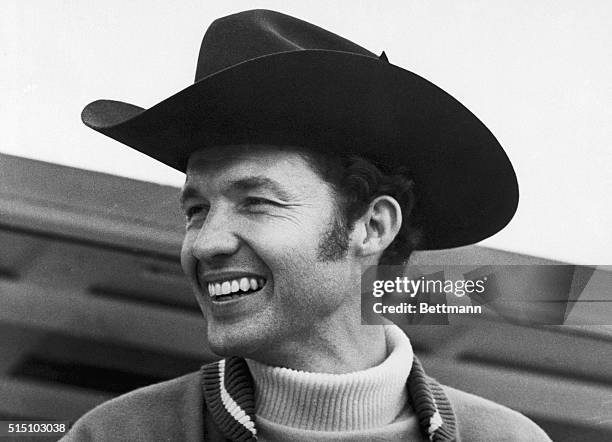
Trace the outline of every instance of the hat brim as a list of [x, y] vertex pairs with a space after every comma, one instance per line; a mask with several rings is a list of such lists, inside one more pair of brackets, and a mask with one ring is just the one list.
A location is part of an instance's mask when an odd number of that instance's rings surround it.
[[190, 153], [206, 147], [245, 144], [261, 144], [302, 147], [329, 152], [352, 152], [405, 166], [412, 171], [419, 200], [418, 206], [424, 237], [420, 249], [445, 249], [476, 243], [498, 232], [510, 221], [518, 205], [518, 185], [512, 165], [500, 144], [479, 119], [450, 95], [418, 75], [377, 59], [350, 53], [320, 50], [305, 50], [280, 53], [251, 60], [216, 73], [199, 81], [147, 110], [127, 103], [107, 100], [96, 101], [86, 106], [82, 113], [82, 121], [88, 126], [184, 173]]

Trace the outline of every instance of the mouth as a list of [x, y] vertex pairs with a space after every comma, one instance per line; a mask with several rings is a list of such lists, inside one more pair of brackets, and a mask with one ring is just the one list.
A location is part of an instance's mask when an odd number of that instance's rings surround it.
[[258, 292], [265, 286], [266, 282], [265, 278], [253, 276], [245, 277], [226, 279], [211, 281], [206, 281], [205, 287], [206, 286], [210, 297], [213, 302], [226, 302], [237, 299]]

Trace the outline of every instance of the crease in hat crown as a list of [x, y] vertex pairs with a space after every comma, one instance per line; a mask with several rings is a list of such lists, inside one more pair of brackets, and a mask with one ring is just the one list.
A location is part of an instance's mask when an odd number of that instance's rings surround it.
[[210, 25], [203, 38], [199, 54], [196, 71], [195, 81], [200, 80], [214, 73], [249, 60], [278, 53], [305, 50], [322, 50], [352, 53], [377, 58], [375, 54], [360, 46], [336, 34], [308, 22], [270, 10], [260, 9], [255, 9], [234, 14], [217, 19]]

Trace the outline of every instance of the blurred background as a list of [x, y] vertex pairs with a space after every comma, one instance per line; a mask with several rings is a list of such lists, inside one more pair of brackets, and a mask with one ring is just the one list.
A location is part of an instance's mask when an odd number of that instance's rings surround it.
[[531, 1], [501, 2], [470, 1], [324, 2], [239, 1], [217, 2], [189, 1], [7, 1], [0, 19], [0, 128], [0, 419], [75, 419], [100, 402], [131, 389], [192, 371], [215, 357], [206, 348], [203, 321], [180, 269], [178, 254], [184, 228], [177, 201], [183, 175], [81, 125], [79, 114], [85, 104], [99, 98], [117, 99], [148, 107], [192, 84], [197, 53], [205, 28], [217, 17], [260, 6], [294, 15], [343, 35], [377, 53], [385, 51], [391, 62], [426, 77], [459, 99], [491, 129], [508, 152], [519, 177], [521, 200], [516, 217], [504, 231], [477, 246], [415, 256], [415, 262], [492, 263], [581, 263], [595, 270], [581, 295], [583, 309], [573, 309], [564, 326], [537, 326], [506, 322], [489, 315], [470, 324], [412, 327], [408, 332], [429, 373], [441, 381], [513, 407], [532, 417], [556, 440], [610, 440], [612, 433], [612, 358], [611, 272], [603, 265], [612, 263], [612, 149], [612, 89], [608, 80], [612, 77], [612, 4], [608, 2]]

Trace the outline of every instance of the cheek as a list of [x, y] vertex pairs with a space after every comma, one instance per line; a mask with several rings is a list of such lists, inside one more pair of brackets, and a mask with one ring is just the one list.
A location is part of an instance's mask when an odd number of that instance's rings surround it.
[[266, 264], [277, 269], [286, 270], [312, 265], [312, 260], [316, 258], [319, 239], [318, 233], [312, 230], [312, 226], [308, 226], [290, 223], [275, 223], [260, 226], [248, 232], [248, 236], [244, 236], [245, 241]]
[[246, 223], [243, 230], [250, 238], [265, 241], [272, 246], [277, 246], [294, 247], [307, 245], [317, 241], [319, 237], [322, 227], [320, 218], [310, 213], [304, 213], [299, 212], [284, 216], [272, 216], [259, 219], [254, 222]]
[[[309, 231], [306, 226], [288, 228], [278, 225], [268, 229], [260, 229], [247, 240], [249, 247], [268, 268], [274, 280], [275, 289], [284, 293], [286, 298], [288, 293], [298, 293], [304, 294], [319, 290], [321, 281], [319, 279], [320, 272], [318, 258], [318, 249], [320, 236], [318, 232], [312, 231], [312, 225]], [[300, 299], [292, 301], [303, 305], [308, 300], [303, 295]]]

